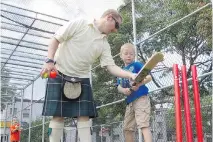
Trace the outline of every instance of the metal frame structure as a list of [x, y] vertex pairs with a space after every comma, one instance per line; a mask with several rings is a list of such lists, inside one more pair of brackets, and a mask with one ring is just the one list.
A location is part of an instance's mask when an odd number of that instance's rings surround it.
[[[43, 97], [38, 100], [33, 101], [34, 89], [34, 82], [40, 77], [40, 73], [47, 50], [48, 42], [51, 37], [58, 28], [65, 23], [69, 21], [68, 20], [37, 12], [19, 7], [11, 5], [5, 3], [1, 3], [2, 6], [1, 13], [2, 22], [1, 27], [2, 31], [1, 38], [1, 73], [2, 88], [13, 92], [13, 94], [7, 93], [0, 98], [5, 100], [6, 110], [8, 109], [8, 103], [13, 105], [12, 115], [8, 116], [6, 115], [5, 122], [14, 116], [14, 105], [17, 97], [21, 98], [21, 108], [22, 108], [19, 112], [22, 114], [23, 109], [30, 108], [30, 121], [28, 130], [29, 132], [29, 136], [28, 141], [30, 141], [31, 133], [31, 129], [38, 126], [31, 126], [32, 115], [32, 105], [37, 102], [42, 100]], [[143, 40], [136, 43], [136, 38], [134, 38], [134, 44], [137, 45], [149, 39], [180, 22], [192, 15], [212, 4], [208, 4], [186, 16], [171, 24]], [[24, 108], [23, 107], [23, 102], [25, 90], [29, 85], [32, 89], [30, 101], [30, 105]], [[42, 142], [44, 142], [44, 133], [45, 117], [42, 118], [42, 124], [37, 125], [39, 126], [42, 125]], [[101, 108], [110, 105], [122, 102], [124, 99], [100, 106], [96, 108]], [[171, 87], [173, 85], [169, 85], [158, 89], [150, 91], [151, 92]], [[206, 76], [212, 74], [211, 73], [204, 74], [198, 77]], [[98, 65], [90, 70], [93, 70], [100, 66]], [[22, 115], [20, 116], [20, 121], [22, 121]], [[113, 57], [120, 56], [118, 54]], [[138, 140], [141, 141], [141, 136]], [[135, 36], [135, 32], [133, 31]]]
[[[2, 85], [1, 87], [2, 93], [9, 92], [1, 96], [1, 100], [4, 100], [6, 107], [6, 115], [7, 113], [8, 104], [12, 104], [12, 115], [9, 116], [7, 115], [6, 116], [4, 121], [12, 120], [14, 113], [14, 106], [16, 98], [21, 98], [21, 110], [15, 113], [21, 113], [26, 108], [23, 108], [24, 90], [32, 84], [32, 91], [30, 105], [26, 107], [30, 107], [30, 122], [32, 119], [32, 111], [33, 99], [34, 82], [40, 77], [40, 71], [44, 62], [45, 57], [47, 53], [48, 44], [49, 40], [53, 35], [56, 30], [65, 23], [69, 21], [68, 20], [37, 12], [5, 3], [1, 3], [1, 67], [1, 79]], [[28, 141], [30, 141], [31, 133], [31, 121], [29, 124], [29, 136]], [[20, 122], [22, 122], [22, 115], [20, 115]], [[6, 131], [6, 126], [4, 126], [4, 135]], [[45, 122], [44, 116], [42, 121]], [[44, 137], [43, 135], [42, 141], [44, 141]], [[43, 131], [44, 129], [44, 123], [43, 124]], [[40, 98], [39, 101], [44, 98]]]
[[[15, 93], [19, 93], [17, 91], [26, 89], [30, 85], [39, 78], [39, 74], [42, 67], [45, 56], [47, 51], [48, 41], [57, 29], [63, 24], [68, 21], [68, 20], [37, 12], [19, 7], [11, 5], [5, 3], [1, 3], [2, 7], [1, 12], [1, 17], [2, 21], [1, 28], [1, 73], [2, 88], [9, 89], [14, 89]], [[8, 96], [2, 96], [3, 98]]]

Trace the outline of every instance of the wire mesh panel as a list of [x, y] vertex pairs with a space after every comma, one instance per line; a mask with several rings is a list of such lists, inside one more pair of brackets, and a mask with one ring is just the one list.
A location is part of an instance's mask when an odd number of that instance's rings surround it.
[[[152, 134], [152, 138], [154, 142], [176, 141], [175, 122], [174, 90], [173, 85], [172, 64], [179, 64], [179, 68], [184, 64], [187, 68], [187, 78], [191, 78], [191, 65], [196, 65], [198, 69], [198, 76], [202, 76], [199, 81], [201, 110], [203, 122], [203, 134], [206, 141], [212, 141], [212, 135], [211, 130], [212, 124], [211, 120], [212, 112], [211, 94], [212, 90], [211, 80], [212, 64], [212, 47], [211, 23], [212, 19], [211, 14], [210, 1], [200, 2], [185, 2], [177, 0], [166, 0], [162, 1], [150, 0], [135, 0], [136, 33], [137, 37], [136, 42], [138, 61], [145, 63], [154, 52], [162, 52], [165, 60], [161, 62], [151, 71], [152, 81], [147, 84], [151, 101], [151, 116], [150, 127]], [[51, 37], [58, 28], [68, 21], [63, 19], [21, 8], [2, 3], [1, 48], [1, 78], [2, 86], [1, 91], [7, 95], [16, 95], [16, 101], [21, 101], [21, 97], [17, 95], [23, 88], [28, 93], [30, 86], [37, 78], [39, 85], [42, 81], [39, 79], [39, 73], [44, 59], [47, 54], [47, 46]], [[124, 142], [123, 122], [126, 105], [125, 100], [125, 96], [117, 91], [117, 78], [109, 74], [105, 68], [101, 68], [98, 59], [92, 68], [92, 80], [93, 92], [99, 114], [98, 118], [93, 119], [93, 142]], [[118, 8], [123, 18], [123, 23], [118, 33], [114, 33], [107, 38], [111, 47], [115, 62], [120, 67], [124, 66], [119, 54], [120, 48], [124, 43], [133, 42], [132, 5], [131, 1], [125, 1], [125, 4]], [[26, 142], [29, 140], [29, 128], [31, 133], [31, 142], [36, 141], [42, 141], [42, 134], [44, 137], [44, 141], [48, 141], [48, 127], [50, 118], [46, 116], [45, 121], [41, 116], [41, 109], [38, 109], [39, 117], [33, 118], [28, 122], [22, 124], [23, 129], [21, 136], [21, 141]], [[42, 88], [35, 82], [34, 85], [40, 89], [35, 90], [31, 103], [30, 93], [25, 94], [23, 100], [28, 101], [29, 105], [21, 107], [23, 117], [27, 115], [32, 110], [35, 114], [35, 110], [43, 103], [44, 93]], [[66, 119], [64, 132], [63, 141], [77, 141], [76, 120]], [[193, 101], [193, 88], [189, 79], [189, 90], [193, 135], [193, 140], [197, 139], [196, 130], [194, 102]], [[185, 135], [185, 125], [184, 110], [182, 109], [182, 120], [183, 132]], [[12, 97], [5, 96], [1, 98], [6, 100], [10, 103], [14, 103]], [[135, 141], [139, 141], [139, 136], [137, 131], [135, 134]], [[20, 117], [14, 107], [15, 116]], [[184, 142], [187, 138], [184, 134]]]
[[[152, 117], [150, 126], [152, 130], [153, 140], [161, 142], [166, 141], [175, 141], [175, 122], [174, 118], [175, 113], [174, 108], [174, 94], [173, 81], [172, 68], [173, 64], [179, 64], [180, 68], [183, 64], [187, 64], [187, 78], [191, 78], [191, 65], [195, 64], [198, 68], [198, 74], [201, 75], [205, 74], [205, 76], [212, 71], [211, 42], [209, 38], [211, 39], [211, 33], [209, 33], [206, 27], [200, 27], [199, 24], [205, 21], [206, 26], [209, 26], [211, 17], [209, 4], [176, 2], [172, 1], [135, 1], [136, 9], [137, 42], [138, 60], [145, 63], [147, 60], [154, 52], [159, 51], [164, 54], [164, 61], [158, 64], [151, 72], [152, 82], [148, 83], [147, 85], [150, 91], [150, 95], [152, 107]], [[110, 75], [105, 70], [95, 66], [93, 73], [93, 86], [96, 102], [97, 100], [98, 105], [102, 105], [111, 102], [111, 100], [118, 101], [122, 99], [124, 95], [117, 93], [116, 78]], [[112, 48], [112, 54], [117, 57], [114, 57], [116, 64], [122, 67], [123, 65], [119, 55], [119, 50], [122, 44], [133, 41], [130, 8], [131, 10], [131, 3], [127, 3], [126, 5], [120, 8], [124, 21], [118, 34], [109, 36], [108, 40]], [[99, 112], [101, 115], [98, 119], [112, 115], [109, 120], [114, 120], [118, 114], [122, 111], [124, 112], [125, 104], [121, 105], [118, 103], [116, 107], [115, 104], [100, 108]], [[211, 86], [206, 87], [211, 90]], [[122, 120], [123, 115], [121, 115], [120, 120]], [[186, 118], [182, 118], [183, 123]], [[205, 106], [204, 105], [201, 101], [201, 106]], [[197, 137], [195, 132], [194, 139]], [[201, 90], [201, 98], [203, 94]], [[182, 130], [186, 130], [184, 126]], [[194, 119], [191, 120], [195, 123]]]
[[[23, 84], [24, 80], [30, 81], [35, 80], [38, 75], [43, 64], [44, 59], [47, 54], [47, 47], [50, 39], [56, 30], [63, 24], [68, 21], [58, 18], [49, 16], [29, 10], [6, 4], [2, 2], [1, 16], [2, 18], [1, 33], [2, 41], [1, 39], [2, 58], [1, 56], [2, 61], [1, 72], [6, 72], [9, 74], [6, 76], [2, 76], [2, 78], [8, 77], [13, 78], [20, 77], [18, 78], [23, 79], [18, 74], [24, 75], [23, 81], [19, 80], [20, 88], [24, 88], [28, 84]], [[8, 73], [11, 72], [11, 74]]]

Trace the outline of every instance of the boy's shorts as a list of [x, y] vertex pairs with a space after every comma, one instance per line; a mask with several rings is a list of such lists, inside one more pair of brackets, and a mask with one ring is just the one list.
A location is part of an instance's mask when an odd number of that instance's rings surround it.
[[149, 127], [150, 115], [151, 109], [150, 100], [148, 96], [146, 94], [145, 96], [141, 96], [140, 98], [129, 104], [126, 108], [126, 110], [124, 120], [124, 127], [123, 129], [127, 131], [135, 131], [136, 127], [136, 124], [138, 129], [140, 128]]

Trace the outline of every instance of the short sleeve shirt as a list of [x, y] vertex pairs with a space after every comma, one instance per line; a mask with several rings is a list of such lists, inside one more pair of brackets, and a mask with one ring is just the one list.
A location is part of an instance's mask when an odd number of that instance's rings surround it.
[[[144, 95], [147, 95], [149, 90], [148, 89], [146, 86], [147, 85], [144, 85], [140, 86], [138, 90], [133, 92], [132, 93], [131, 95], [127, 96], [127, 101], [130, 102], [131, 102]], [[129, 71], [133, 73], [138, 73], [141, 69], [143, 66], [143, 64], [139, 62], [134, 62], [132, 63], [127, 66], [123, 68], [124, 70]], [[120, 78], [118, 78], [117, 81], [117, 85], [121, 85], [121, 87], [125, 88], [129, 88], [131, 87], [130, 83], [128, 79]]]
[[10, 140], [13, 141], [20, 141], [20, 131], [19, 131], [11, 132], [16, 129], [16, 127], [15, 129], [16, 125], [12, 125], [10, 128]]
[[66, 75], [76, 77], [84, 78], [88, 78], [89, 77], [90, 67], [97, 59], [100, 59], [101, 66], [104, 67], [110, 65], [115, 65], [113, 58], [112, 58], [110, 46], [107, 40], [106, 35], [101, 33], [97, 28], [94, 23], [94, 21], [92, 22], [88, 22], [87, 20], [81, 19], [76, 19], [78, 20], [71, 21], [67, 23], [67, 24], [63, 26], [55, 33], [54, 38], [56, 38], [60, 43], [54, 58], [56, 62], [56, 67], [58, 70]]

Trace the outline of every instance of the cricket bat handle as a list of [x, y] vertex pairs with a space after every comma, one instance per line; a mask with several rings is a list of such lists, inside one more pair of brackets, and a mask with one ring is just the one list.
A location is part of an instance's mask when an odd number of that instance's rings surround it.
[[[135, 81], [132, 85], [132, 86], [136, 86], [137, 85]], [[130, 91], [132, 92], [135, 91], [131, 88], [133, 87], [130, 87]]]
[[136, 86], [136, 85], [135, 81], [132, 85], [132, 86]]

